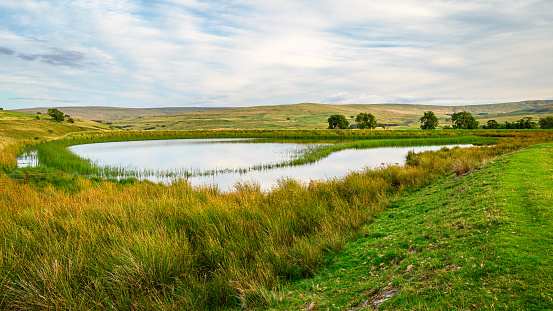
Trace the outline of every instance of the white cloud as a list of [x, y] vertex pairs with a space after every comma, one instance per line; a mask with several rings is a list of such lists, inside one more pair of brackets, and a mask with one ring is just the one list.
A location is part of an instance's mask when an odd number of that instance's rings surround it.
[[[172, 0], [145, 2], [137, 0], [19, 1], [0, 0], [0, 16], [5, 22], [0, 31], [0, 80], [7, 81], [5, 92], [21, 98], [67, 98], [87, 104], [105, 104], [127, 106], [158, 106], [168, 101], [191, 105], [210, 105], [235, 106], [292, 103], [305, 101], [347, 103], [410, 102], [479, 103], [484, 101], [519, 100], [551, 97], [553, 81], [550, 73], [553, 68], [553, 29], [550, 17], [553, 7], [549, 0], [499, 0], [453, 2], [442, 0], [389, 0], [385, 2], [354, 0], [349, 1], [323, 0], [317, 2], [290, 0], [204, 2], [193, 0]], [[0, 99], [3, 107], [22, 104]]]

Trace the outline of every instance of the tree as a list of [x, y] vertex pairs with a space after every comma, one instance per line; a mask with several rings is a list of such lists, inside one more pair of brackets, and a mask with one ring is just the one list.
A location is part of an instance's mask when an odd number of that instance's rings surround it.
[[335, 115], [331, 115], [327, 120], [329, 124], [329, 129], [333, 129], [337, 128], [344, 129], [348, 128], [349, 122], [344, 115], [340, 115], [336, 114]]
[[453, 128], [458, 129], [477, 129], [479, 124], [479, 123], [469, 112], [463, 111], [462, 112], [454, 113], [452, 114], [452, 118]]
[[377, 124], [377, 122], [375, 116], [370, 113], [360, 113], [356, 116], [355, 121], [356, 123], [360, 129], [372, 129], [376, 128]]
[[553, 116], [547, 116], [545, 117], [539, 119], [538, 123], [541, 129], [553, 129]]
[[64, 121], [64, 113], [59, 110], [55, 108], [50, 108], [49, 110], [48, 108], [47, 114], [53, 118], [55, 122], [60, 122]]
[[500, 128], [500, 127], [499, 123], [495, 120], [489, 120], [488, 119], [487, 124], [484, 128], [489, 129], [496, 129]]
[[522, 129], [533, 129], [537, 128], [537, 127], [536, 123], [531, 120], [534, 118], [530, 117], [525, 117], [517, 121], [517, 128]]
[[420, 126], [422, 130], [430, 129], [434, 130], [439, 123], [438, 119], [432, 111], [428, 111], [423, 113], [425, 114], [420, 118], [421, 126]]

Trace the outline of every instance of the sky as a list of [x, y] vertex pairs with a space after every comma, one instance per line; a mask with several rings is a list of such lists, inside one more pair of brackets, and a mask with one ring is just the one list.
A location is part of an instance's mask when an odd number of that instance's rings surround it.
[[0, 0], [0, 107], [7, 109], [76, 106], [159, 107], [237, 107], [291, 104], [306, 102], [333, 104], [373, 104], [382, 103], [452, 105], [496, 103], [536, 99], [553, 99], [553, 0], [547, 0], [277, 0], [239, 0], [217, 1], [182, 0]]

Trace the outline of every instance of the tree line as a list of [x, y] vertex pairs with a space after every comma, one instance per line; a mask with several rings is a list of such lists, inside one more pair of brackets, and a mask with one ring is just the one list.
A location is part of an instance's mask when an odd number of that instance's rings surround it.
[[[548, 116], [540, 118], [538, 122], [532, 121], [533, 117], [525, 117], [515, 122], [506, 122], [501, 124], [494, 120], [488, 120], [486, 124], [481, 127], [484, 129], [534, 129], [538, 128], [545, 129], [553, 129], [553, 116]], [[444, 129], [452, 128], [455, 129], [479, 129], [479, 123], [472, 114], [466, 111], [462, 111], [451, 114], [451, 125], [446, 125]], [[360, 113], [354, 118], [358, 129], [375, 129], [377, 125], [376, 117], [370, 113]], [[431, 111], [426, 111], [419, 120], [421, 124], [420, 128], [424, 130], [433, 130], [439, 125], [439, 121], [436, 115]], [[335, 114], [330, 116], [327, 120], [329, 124], [329, 129], [345, 129], [349, 127], [349, 122], [345, 116], [340, 114]]]
[[[359, 113], [355, 118], [355, 123], [359, 129], [375, 129], [377, 126], [377, 121], [374, 115], [370, 113]], [[329, 129], [345, 129], [349, 127], [349, 122], [344, 115], [336, 114], [330, 116], [327, 120], [329, 124]]]

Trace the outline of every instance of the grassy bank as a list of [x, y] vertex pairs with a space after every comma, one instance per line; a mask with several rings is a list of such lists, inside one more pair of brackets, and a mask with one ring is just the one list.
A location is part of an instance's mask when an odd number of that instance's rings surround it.
[[316, 274], [314, 278], [303, 280], [284, 290], [283, 302], [276, 309], [288, 310], [311, 306], [315, 310], [350, 310], [371, 309], [384, 295], [398, 293], [382, 305], [380, 309], [468, 310], [497, 309], [520, 310], [549, 310], [553, 308], [553, 205], [551, 201], [553, 194], [553, 144], [535, 146], [495, 160], [477, 172], [458, 178], [448, 177], [433, 185], [402, 197], [389, 204], [390, 210], [377, 217], [371, 224], [361, 228], [365, 236], [346, 246], [345, 250], [329, 260], [329, 266]]

